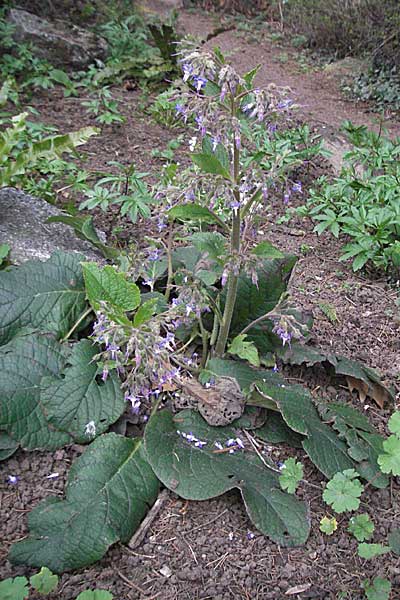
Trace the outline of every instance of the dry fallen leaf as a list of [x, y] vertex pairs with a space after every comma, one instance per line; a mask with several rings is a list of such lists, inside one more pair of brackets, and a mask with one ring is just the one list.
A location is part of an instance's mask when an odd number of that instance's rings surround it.
[[310, 583], [306, 583], [308, 584], [303, 584], [292, 587], [288, 589], [285, 593], [285, 595], [293, 595], [301, 593], [306, 591], [310, 588], [312, 584]]
[[366, 382], [348, 375], [346, 377], [347, 382], [350, 392], [354, 390], [358, 391], [359, 398], [362, 403], [364, 403], [367, 396], [373, 399], [382, 410], [385, 404], [390, 400], [390, 395], [383, 385], [373, 382], [371, 382], [369, 386]]

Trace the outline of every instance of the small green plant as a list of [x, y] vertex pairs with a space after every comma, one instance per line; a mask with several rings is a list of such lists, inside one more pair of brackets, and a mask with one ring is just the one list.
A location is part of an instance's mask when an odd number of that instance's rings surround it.
[[357, 271], [369, 263], [381, 269], [400, 268], [400, 194], [398, 182], [400, 174], [398, 157], [400, 156], [400, 138], [392, 140], [363, 126], [358, 127], [346, 122], [344, 128], [353, 147], [344, 157], [345, 163], [340, 175], [330, 182], [324, 177], [320, 179], [318, 189], [312, 190], [306, 206], [298, 210], [299, 214], [308, 215], [317, 223], [314, 230], [319, 234], [328, 230], [336, 237], [343, 233], [352, 240], [344, 246], [341, 260], [352, 260], [353, 270]]
[[348, 530], [359, 542], [363, 542], [370, 539], [372, 537], [375, 527], [368, 514], [359, 514], [352, 517], [349, 521]]
[[349, 90], [351, 94], [360, 100], [374, 103], [378, 109], [390, 108], [397, 111], [400, 110], [400, 76], [397, 67], [393, 66], [392, 68], [385, 67], [379, 68], [372, 68], [368, 71], [358, 76]]
[[119, 102], [113, 98], [112, 94], [109, 87], [105, 86], [98, 89], [95, 98], [82, 102], [82, 105], [86, 107], [88, 113], [92, 113], [95, 117], [97, 122], [103, 125], [108, 125], [121, 124], [125, 122], [125, 117], [119, 113], [118, 108]]
[[332, 517], [332, 519], [326, 516], [321, 519], [319, 528], [321, 532], [325, 533], [327, 535], [331, 535], [337, 530], [338, 524], [336, 518]]
[[360, 504], [359, 498], [363, 492], [363, 487], [358, 478], [358, 473], [353, 469], [349, 469], [336, 474], [327, 484], [323, 494], [324, 501], [331, 506], [338, 513], [342, 513], [348, 511], [353, 511], [358, 509]]
[[279, 481], [281, 488], [291, 494], [295, 493], [298, 486], [303, 477], [303, 468], [302, 464], [297, 462], [294, 458], [289, 458], [283, 463], [282, 470]]
[[369, 600], [389, 600], [390, 595], [392, 587], [390, 582], [386, 579], [379, 577], [375, 577], [372, 582], [364, 580], [363, 584], [363, 588], [365, 592], [366, 598]]
[[378, 463], [382, 472], [385, 473], [390, 473], [396, 476], [400, 476], [400, 412], [396, 411], [390, 418], [388, 424], [388, 428], [392, 434], [383, 443], [383, 453], [378, 456]]
[[118, 174], [109, 174], [99, 180], [93, 188], [85, 191], [86, 200], [81, 203], [79, 207], [80, 210], [86, 209], [91, 210], [98, 207], [105, 212], [113, 204], [120, 204], [120, 212], [122, 216], [127, 215], [135, 224], [139, 216], [146, 218], [150, 216], [150, 207], [156, 203], [154, 196], [149, 190], [148, 186], [143, 179], [150, 174], [137, 172], [133, 163], [127, 167], [117, 162], [113, 161], [108, 164], [119, 169]]
[[83, 144], [92, 136], [98, 134], [96, 129], [89, 127], [68, 134], [49, 137], [32, 142], [27, 135], [26, 112], [11, 118], [11, 126], [0, 132], [0, 187], [12, 184], [19, 184], [23, 181], [25, 176], [34, 170], [42, 159], [58, 158], [63, 152], [69, 152]]

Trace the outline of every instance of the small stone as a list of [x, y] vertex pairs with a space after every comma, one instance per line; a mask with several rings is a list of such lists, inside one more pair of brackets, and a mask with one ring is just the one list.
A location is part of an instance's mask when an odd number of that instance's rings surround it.
[[163, 565], [159, 571], [161, 575], [167, 578], [170, 578], [172, 574], [172, 572], [168, 565]]

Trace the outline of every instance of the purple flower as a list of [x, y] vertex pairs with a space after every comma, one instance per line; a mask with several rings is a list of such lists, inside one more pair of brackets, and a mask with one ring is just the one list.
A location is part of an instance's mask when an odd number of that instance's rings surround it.
[[167, 227], [167, 225], [164, 221], [162, 216], [158, 221], [157, 226], [158, 231], [160, 232]]
[[237, 149], [240, 149], [241, 145], [241, 137], [239, 132], [236, 132], [234, 138], [235, 136], [235, 145]]
[[219, 450], [223, 450], [223, 448], [222, 444], [218, 441], [217, 440], [214, 444], [215, 447]]
[[208, 80], [204, 77], [200, 76], [193, 76], [193, 82], [196, 88], [197, 92], [200, 92], [202, 88], [204, 88], [207, 83]]
[[242, 107], [242, 111], [245, 113], [247, 113], [254, 107], [254, 103], [247, 103]]
[[216, 137], [212, 137], [212, 150], [214, 153], [217, 147], [220, 142], [220, 137], [218, 136], [214, 136]]
[[175, 106], [175, 111], [177, 114], [178, 115], [185, 115], [186, 110], [184, 105], [177, 103]]
[[149, 279], [144, 281], [143, 280], [143, 285], [148, 286], [152, 289], [153, 289], [154, 283], [155, 282], [151, 279]]
[[237, 444], [236, 439], [232, 438], [230, 438], [225, 442], [225, 446], [227, 447], [236, 446]]
[[230, 208], [234, 209], [235, 210], [239, 209], [241, 205], [239, 201], [235, 199], [229, 203]]
[[[106, 345], [106, 352], [107, 350], [110, 354], [112, 360], [114, 360], [117, 358], [117, 354], [120, 350], [119, 346], [113, 343]], [[107, 370], [107, 374], [106, 377], [107, 379], [108, 372]], [[103, 372], [104, 374], [104, 369]]]
[[204, 117], [201, 115], [197, 115], [195, 118], [195, 120], [198, 126], [199, 131], [201, 136], [204, 137], [206, 133], [206, 128], [204, 124]]
[[290, 191], [286, 190], [284, 194], [283, 199], [284, 204], [288, 204], [288, 203], [290, 199]]
[[277, 108], [280, 109], [286, 109], [290, 107], [293, 103], [294, 102], [290, 99], [286, 99], [278, 103]]
[[245, 447], [242, 440], [238, 437], [237, 437], [235, 441], [236, 441], [236, 443], [239, 448], [244, 449]]
[[157, 248], [151, 250], [148, 256], [148, 260], [153, 261], [155, 261], [159, 259], [160, 258], [161, 250]]
[[199, 441], [196, 441], [194, 445], [197, 447], [201, 448], [205, 446], [206, 444], [207, 446], [207, 442], [205, 441], [197, 440]]
[[7, 478], [8, 483], [12, 485], [16, 485], [20, 479], [20, 477], [18, 476], [12, 475], [8, 475]]
[[189, 78], [193, 72], [193, 66], [187, 63], [185, 63], [182, 65], [183, 75], [183, 80], [184, 82], [188, 81]]
[[300, 193], [302, 193], [302, 186], [301, 182], [298, 181], [294, 183], [292, 187], [292, 191]]
[[262, 189], [262, 195], [264, 200], [267, 200], [268, 198], [268, 188], [267, 186], [263, 186]]
[[229, 274], [227, 270], [224, 270], [221, 279], [221, 284], [223, 288], [226, 284], [228, 279]]
[[250, 531], [248, 531], [246, 536], [248, 540], [252, 540], [255, 536], [255, 534]]
[[103, 367], [102, 376], [102, 380], [104, 383], [107, 379], [109, 372], [108, 368], [105, 364]]
[[290, 347], [292, 336], [292, 334], [286, 330], [279, 326], [275, 326], [273, 330], [274, 333], [279, 336], [282, 341], [282, 344], [284, 347], [287, 342], [289, 346]]
[[185, 191], [185, 200], [190, 201], [194, 201], [195, 199], [195, 195], [193, 190], [192, 189]]

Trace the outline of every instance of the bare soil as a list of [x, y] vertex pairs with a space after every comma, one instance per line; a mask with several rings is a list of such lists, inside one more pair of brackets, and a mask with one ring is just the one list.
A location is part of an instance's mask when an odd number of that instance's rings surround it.
[[[338, 531], [329, 537], [319, 532], [319, 520], [330, 511], [321, 498], [324, 480], [303, 453], [299, 452], [299, 459], [305, 464], [305, 482], [297, 493], [309, 503], [312, 526], [310, 539], [304, 547], [288, 549], [279, 547], [253, 529], [239, 497], [234, 491], [206, 502], [184, 502], [171, 492], [140, 546], [134, 550], [117, 543], [99, 563], [81, 571], [62, 575], [58, 592], [47, 597], [51, 600], [72, 600], [84, 589], [102, 588], [111, 591], [117, 600], [156, 599], [162, 600], [301, 599], [359, 600], [362, 580], [376, 576], [387, 577], [393, 585], [391, 600], [400, 599], [400, 559], [391, 553], [366, 562], [358, 557], [355, 539], [346, 533], [348, 516], [338, 516]], [[398, 292], [385, 278], [354, 274], [349, 264], [339, 262], [340, 243], [329, 235], [315, 236], [310, 222], [298, 219], [287, 225], [274, 225], [275, 220], [286, 208], [275, 202], [265, 225], [265, 235], [280, 248], [300, 256], [291, 284], [293, 296], [301, 307], [312, 311], [315, 320], [312, 343], [320, 347], [362, 361], [369, 366], [379, 369], [385, 381], [395, 387], [399, 401], [400, 350]], [[372, 114], [341, 97], [338, 81], [320, 70], [300, 71], [295, 51], [284, 49], [289, 59], [282, 63], [282, 51], [265, 36], [252, 43], [234, 30], [220, 34], [209, 43], [218, 44], [239, 70], [245, 71], [258, 62], [262, 64], [257, 83], [261, 86], [271, 82], [292, 87], [294, 99], [301, 105], [299, 113], [312, 126], [336, 138], [342, 120], [349, 119], [358, 124], [372, 124]], [[30, 569], [12, 566], [7, 560], [9, 545], [27, 535], [27, 513], [49, 494], [62, 495], [70, 463], [84, 450], [80, 445], [53, 452], [20, 452], [0, 465], [0, 578], [33, 573]], [[86, 168], [93, 171], [108, 170], [107, 161], [116, 160], [128, 164], [134, 159], [139, 170], [160, 171], [162, 160], [150, 157], [154, 148], [162, 149], [177, 133], [156, 124], [141, 110], [141, 92], [115, 89], [127, 121], [122, 127], [105, 127], [99, 137], [88, 143]], [[333, 379], [321, 369], [291, 368], [284, 371], [291, 381], [301, 381], [319, 396], [350, 402], [365, 411], [383, 434], [393, 405], [381, 410], [371, 402], [362, 406], [357, 397], [349, 392], [342, 381]], [[362, 511], [369, 513], [376, 526], [374, 542], [385, 542], [391, 529], [400, 526], [400, 482], [395, 478], [389, 489], [377, 491], [369, 487], [363, 497]], [[59, 126], [64, 132], [91, 123], [78, 99], [67, 99], [57, 90], [35, 98], [32, 103], [40, 112], [40, 120]], [[179, 23], [187, 31], [204, 37], [219, 24], [216, 16], [182, 10]], [[103, 215], [96, 215], [97, 223], [112, 237], [114, 225], [121, 225], [120, 242], [131, 240], [139, 244], [145, 228], [120, 222], [115, 214]], [[313, 177], [332, 168], [323, 160], [307, 178], [304, 173], [305, 189]], [[284, 457], [289, 449], [275, 445], [269, 450], [276, 461]], [[321, 308], [322, 303], [331, 305], [338, 319], [331, 323]], [[5, 482], [8, 474], [20, 476], [19, 484], [13, 487]], [[400, 124], [392, 120], [388, 124], [392, 134], [400, 131]], [[57, 479], [46, 479], [53, 471], [60, 473]], [[69, 202], [68, 194], [59, 201]]]

